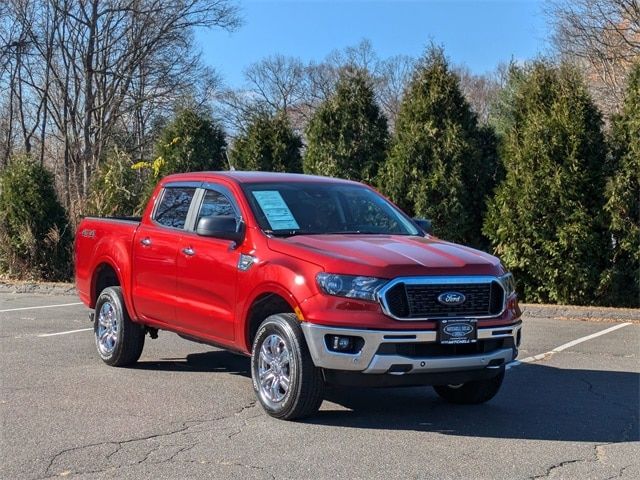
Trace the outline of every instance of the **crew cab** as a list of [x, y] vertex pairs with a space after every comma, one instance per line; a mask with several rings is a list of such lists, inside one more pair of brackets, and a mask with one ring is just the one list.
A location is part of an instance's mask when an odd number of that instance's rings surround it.
[[106, 365], [123, 366], [135, 363], [141, 355], [146, 335], [156, 339], [159, 329], [174, 332], [183, 337], [250, 356], [252, 382], [258, 399], [265, 411], [276, 418], [293, 419], [311, 415], [322, 405], [324, 385], [370, 386], [431, 385], [445, 401], [467, 404], [489, 401], [501, 387], [506, 365], [516, 357], [521, 338], [521, 318], [512, 276], [494, 256], [433, 237], [428, 222], [412, 219], [373, 189], [357, 182], [306, 175], [232, 171], [178, 174], [165, 177], [157, 186], [141, 218], [84, 218], [78, 227], [75, 242], [75, 277], [80, 298], [91, 310], [97, 352]]

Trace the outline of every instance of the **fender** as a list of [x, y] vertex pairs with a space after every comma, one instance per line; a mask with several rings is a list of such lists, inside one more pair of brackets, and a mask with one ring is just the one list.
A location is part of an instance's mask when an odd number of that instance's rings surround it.
[[299, 319], [303, 318], [301, 306], [305, 301], [317, 293], [314, 289], [315, 285], [308, 285], [308, 275], [303, 275], [302, 272], [295, 271], [290, 267], [297, 264], [286, 260], [282, 262], [265, 262], [257, 267], [252, 277], [256, 279], [263, 279], [245, 297], [245, 302], [239, 302], [236, 311], [236, 337], [239, 343], [244, 343], [247, 334], [249, 310], [257, 298], [264, 294], [276, 294], [283, 298], [297, 315]]
[[98, 271], [98, 267], [103, 264], [109, 265], [115, 272], [121, 287], [126, 307], [132, 319], [138, 319], [137, 313], [134, 308], [131, 296], [131, 261], [123, 245], [118, 245], [110, 244], [109, 247], [110, 252], [101, 254], [97, 259], [92, 269], [91, 292], [91, 308], [95, 307], [95, 299], [99, 293], [95, 291]]

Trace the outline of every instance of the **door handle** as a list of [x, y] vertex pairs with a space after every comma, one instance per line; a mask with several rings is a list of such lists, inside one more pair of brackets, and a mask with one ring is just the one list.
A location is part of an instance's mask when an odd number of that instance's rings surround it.
[[146, 237], [141, 240], [140, 239], [140, 243], [144, 246], [150, 246], [152, 243], [151, 239], [148, 237]]
[[195, 250], [191, 247], [185, 247], [187, 248], [183, 248], [182, 251], [185, 255], [189, 256], [193, 256], [195, 254]]

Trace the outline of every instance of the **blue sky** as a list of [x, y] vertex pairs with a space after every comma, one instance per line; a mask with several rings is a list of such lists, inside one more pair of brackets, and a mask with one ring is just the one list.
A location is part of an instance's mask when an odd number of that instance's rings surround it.
[[278, 53], [301, 58], [305, 61], [321, 61], [330, 51], [354, 45], [365, 38], [371, 41], [375, 50], [381, 58], [402, 54], [418, 57], [430, 40], [444, 46], [446, 54], [454, 64], [466, 64], [475, 74], [490, 71], [501, 61], [530, 59], [546, 50], [548, 29], [542, 11], [544, 2], [529, 0], [504, 0], [482, 1], [458, 0], [441, 1], [421, 0], [408, 1], [356, 0], [349, 1], [335, 0], [245, 0], [240, 2], [244, 23], [237, 31], [230, 33], [218, 30], [198, 31], [196, 41], [204, 56], [205, 62], [217, 70], [230, 87], [240, 87], [243, 82], [242, 72], [248, 65], [269, 55]]

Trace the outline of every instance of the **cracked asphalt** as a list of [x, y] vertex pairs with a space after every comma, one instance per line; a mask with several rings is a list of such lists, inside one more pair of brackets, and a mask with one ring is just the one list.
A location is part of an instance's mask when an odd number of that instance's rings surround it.
[[[522, 364], [508, 370], [502, 390], [491, 402], [480, 406], [452, 406], [441, 401], [430, 388], [380, 389], [330, 389], [319, 415], [302, 422], [283, 422], [268, 417], [254, 401], [248, 359], [188, 341], [164, 331], [156, 341], [148, 339], [140, 362], [135, 368], [117, 369], [102, 364], [96, 353], [90, 330], [45, 337], [38, 335], [90, 328], [85, 306], [72, 306], [0, 312], [0, 479], [84, 478], [161, 479], [206, 478], [277, 479], [285, 478], [584, 479], [640, 478], [640, 323], [635, 323], [568, 348], [538, 362]], [[604, 330], [614, 324], [533, 318], [525, 320], [523, 345], [519, 359], [547, 352], [562, 344]], [[77, 297], [0, 293], [0, 310], [78, 302]]]

